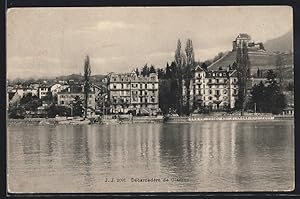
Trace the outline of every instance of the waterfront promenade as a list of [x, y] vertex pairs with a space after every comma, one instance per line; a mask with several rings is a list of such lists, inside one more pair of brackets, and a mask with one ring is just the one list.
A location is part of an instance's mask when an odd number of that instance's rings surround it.
[[192, 123], [206, 121], [245, 121], [250, 120], [248, 121], [271, 120], [293, 120], [295, 116], [291, 115], [283, 115], [261, 114], [258, 115], [246, 115], [242, 116], [238, 115], [218, 115], [214, 116], [210, 115], [192, 116], [171, 116], [167, 117], [159, 116], [136, 116], [129, 119], [119, 118], [112, 118], [111, 116], [104, 119], [98, 119], [100, 120], [92, 123], [89, 119], [77, 118], [73, 118], [71, 119], [63, 117], [57, 118], [35, 118], [13, 119], [7, 119], [7, 126], [24, 125], [81, 125], [85, 124], [106, 125], [120, 124], [129, 123], [185, 123]]

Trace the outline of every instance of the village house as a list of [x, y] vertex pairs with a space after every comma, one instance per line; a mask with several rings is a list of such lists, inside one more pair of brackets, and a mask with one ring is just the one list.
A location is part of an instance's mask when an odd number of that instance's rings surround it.
[[49, 87], [49, 91], [51, 92], [53, 96], [56, 96], [58, 92], [60, 92], [68, 87], [69, 85], [65, 83], [61, 84], [62, 83], [56, 83], [54, 84]]
[[38, 95], [40, 99], [41, 99], [46, 96], [47, 96], [47, 94], [49, 90], [49, 86], [47, 85], [40, 85], [38, 91]]
[[[84, 99], [84, 92], [82, 86], [69, 86], [69, 87], [57, 93], [57, 104], [60, 106], [64, 106], [72, 108], [72, 106], [71, 106], [74, 101], [76, 96], [78, 96], [82, 101], [83, 103]], [[88, 115], [91, 116], [95, 114], [96, 103], [95, 100], [95, 91], [92, 89], [88, 94]]]

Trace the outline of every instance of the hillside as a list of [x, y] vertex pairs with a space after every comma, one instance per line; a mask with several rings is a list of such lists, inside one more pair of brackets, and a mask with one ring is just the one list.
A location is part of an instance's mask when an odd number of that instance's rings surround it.
[[[271, 69], [276, 69], [276, 54], [274, 53], [259, 51], [249, 51], [248, 56], [249, 54], [249, 58], [251, 65], [251, 72], [252, 74], [256, 74], [258, 67], [260, 71], [265, 71]], [[218, 70], [221, 66], [224, 70], [228, 65], [232, 65], [235, 62], [236, 58], [236, 51], [232, 51], [227, 53], [221, 58], [210, 65], [208, 67], [209, 70]], [[283, 58], [282, 59], [283, 65], [287, 68], [286, 71], [286, 76], [291, 77], [293, 76], [293, 54], [289, 53], [290, 54], [283, 53], [279, 55]]]
[[[68, 81], [68, 80], [83, 81], [83, 76], [79, 74], [72, 74], [70, 75], [60, 76], [52, 78], [43, 78], [35, 79], [31, 78], [27, 79], [17, 78], [19, 79], [10, 80], [8, 79], [9, 84], [13, 85], [16, 84], [21, 83], [24, 85], [28, 85], [34, 82], [37, 83], [43, 83], [45, 80], [48, 84], [52, 84], [59, 80]], [[105, 76], [106, 75], [91, 75], [90, 80], [91, 78], [91, 82], [96, 83], [100, 83]]]
[[275, 51], [284, 52], [288, 52], [293, 51], [293, 33], [291, 29], [290, 31], [283, 35], [279, 37], [269, 40], [264, 43], [265, 49], [271, 52], [277, 52]]

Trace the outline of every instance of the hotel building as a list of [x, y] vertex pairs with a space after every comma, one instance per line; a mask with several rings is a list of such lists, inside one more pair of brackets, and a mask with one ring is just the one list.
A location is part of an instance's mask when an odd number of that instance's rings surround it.
[[190, 92], [191, 92], [191, 102], [194, 107], [198, 107], [202, 106], [209, 107], [213, 110], [223, 110], [227, 108], [234, 108], [238, 93], [238, 87], [237, 82], [238, 82], [236, 70], [204, 70], [198, 65], [195, 70], [194, 76], [191, 82], [190, 88], [192, 88]]
[[158, 86], [159, 84], [158, 77], [157, 73], [151, 73], [147, 76], [137, 75], [135, 71], [131, 73], [126, 73], [122, 74], [110, 73], [107, 77], [108, 99], [110, 103], [109, 113], [127, 113], [132, 112], [133, 115], [137, 114], [154, 115], [158, 112], [159, 106], [159, 90]]

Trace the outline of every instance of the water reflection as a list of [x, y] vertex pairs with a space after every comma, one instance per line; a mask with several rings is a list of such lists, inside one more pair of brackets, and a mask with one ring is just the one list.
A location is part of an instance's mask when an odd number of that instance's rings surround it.
[[[292, 189], [294, 182], [293, 122], [217, 122], [209, 121], [200, 123], [186, 124], [151, 124], [103, 126], [90, 126], [14, 127], [8, 127], [8, 168], [10, 187], [11, 191], [32, 192], [106, 192], [145, 191], [263, 191]], [[174, 179], [188, 179], [184, 182], [180, 182], [137, 184], [130, 183], [131, 177], [136, 178], [150, 177]], [[126, 177], [128, 182], [115, 186], [104, 182], [107, 177]]]

